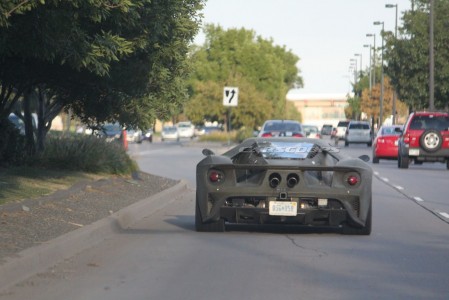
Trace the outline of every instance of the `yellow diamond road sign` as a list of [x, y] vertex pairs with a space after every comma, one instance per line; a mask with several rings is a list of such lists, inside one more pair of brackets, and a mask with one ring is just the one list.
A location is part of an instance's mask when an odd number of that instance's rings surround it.
[[238, 104], [238, 87], [224, 87], [223, 98], [223, 105], [226, 106], [237, 106]]

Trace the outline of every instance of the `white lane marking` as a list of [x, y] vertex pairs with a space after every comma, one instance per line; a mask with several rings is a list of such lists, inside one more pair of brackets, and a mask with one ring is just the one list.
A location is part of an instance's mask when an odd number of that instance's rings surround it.
[[386, 182], [389, 182], [389, 179], [384, 177], [381, 178], [381, 179]]
[[399, 190], [403, 190], [405, 189], [401, 186], [395, 185], [397, 186], [393, 186], [397, 189]]
[[375, 171], [374, 173], [377, 177], [379, 174], [379, 172]]
[[440, 212], [438, 213], [444, 217], [449, 219], [449, 214], [445, 212]]
[[421, 198], [416, 196], [415, 198], [414, 196], [414, 200], [419, 201], [417, 202], [421, 202], [425, 201]]

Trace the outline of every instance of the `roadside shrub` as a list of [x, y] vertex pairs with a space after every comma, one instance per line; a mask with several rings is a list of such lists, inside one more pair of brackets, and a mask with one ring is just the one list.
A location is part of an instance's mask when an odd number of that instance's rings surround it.
[[226, 132], [217, 131], [207, 134], [203, 135], [199, 137], [199, 141], [206, 142], [220, 142], [224, 143], [230, 141], [235, 142], [236, 140], [236, 131], [231, 131], [230, 133]]
[[97, 173], [128, 174], [138, 169], [137, 165], [129, 156], [120, 142], [108, 142], [104, 139], [93, 136], [82, 135], [66, 136], [62, 136], [48, 135], [44, 151], [37, 159], [35, 163], [43, 167]]
[[251, 128], [241, 127], [243, 128], [239, 129], [236, 135], [236, 140], [239, 144], [240, 143], [244, 140], [248, 138], [250, 138], [254, 136], [253, 134], [253, 130]]
[[19, 165], [24, 162], [25, 154], [25, 141], [24, 136], [20, 134], [20, 130], [15, 127], [12, 123], [6, 119], [4, 120], [0, 120], [0, 166]]

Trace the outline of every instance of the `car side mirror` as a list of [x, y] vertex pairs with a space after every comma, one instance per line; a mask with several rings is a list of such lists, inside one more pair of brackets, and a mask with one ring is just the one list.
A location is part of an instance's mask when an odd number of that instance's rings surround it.
[[215, 153], [211, 150], [206, 148], [202, 150], [202, 154], [206, 156], [208, 156], [215, 155]]
[[358, 159], [360, 159], [365, 162], [369, 162], [370, 161], [370, 157], [367, 155], [362, 155], [358, 157], [360, 158]]

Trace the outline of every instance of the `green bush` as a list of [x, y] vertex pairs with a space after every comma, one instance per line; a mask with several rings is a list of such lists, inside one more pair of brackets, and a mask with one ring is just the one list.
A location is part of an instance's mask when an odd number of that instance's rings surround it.
[[254, 131], [250, 128], [241, 127], [243, 128], [239, 129], [236, 135], [236, 142], [240, 143], [244, 140], [248, 138], [250, 138], [254, 136], [253, 133]]
[[220, 142], [224, 143], [230, 141], [235, 142], [236, 140], [236, 132], [234, 131], [229, 132], [231, 133], [226, 132], [216, 131], [208, 134], [203, 135], [199, 137], [199, 141], [206, 142]]
[[129, 156], [121, 143], [117, 142], [108, 142], [104, 139], [93, 136], [81, 135], [62, 135], [64, 136], [49, 135], [47, 138], [44, 152], [36, 159], [35, 164], [43, 167], [55, 169], [63, 169], [95, 173], [128, 174], [138, 169], [137, 165]]
[[0, 120], [0, 166], [17, 165], [24, 164], [25, 152], [24, 148], [25, 142], [24, 136], [20, 134], [20, 130], [15, 127], [10, 121], [6, 119], [4, 120]]

